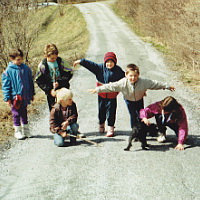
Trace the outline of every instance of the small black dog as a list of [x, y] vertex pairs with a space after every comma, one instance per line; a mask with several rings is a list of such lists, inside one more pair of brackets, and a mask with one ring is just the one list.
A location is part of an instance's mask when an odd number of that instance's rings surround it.
[[128, 146], [123, 150], [128, 151], [129, 151], [132, 145], [132, 140], [137, 141], [139, 140], [141, 142], [141, 146], [143, 150], [148, 150], [150, 149], [146, 148], [150, 146], [147, 143], [146, 137], [148, 133], [150, 135], [148, 136], [156, 137], [158, 133], [158, 130], [156, 125], [155, 124], [151, 124], [148, 126], [141, 122], [138, 122], [132, 129], [132, 130], [129, 137]]

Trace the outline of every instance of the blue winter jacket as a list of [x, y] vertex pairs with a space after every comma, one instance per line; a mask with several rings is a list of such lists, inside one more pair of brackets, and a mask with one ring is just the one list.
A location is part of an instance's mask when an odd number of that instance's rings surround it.
[[[115, 65], [112, 69], [108, 69], [105, 65], [105, 63], [98, 64], [91, 61], [85, 59], [81, 59], [81, 60], [80, 64], [90, 71], [91, 72], [96, 75], [97, 82], [96, 86], [101, 86], [99, 85], [105, 84], [111, 82], [115, 82], [123, 78], [125, 75], [124, 71], [117, 65]], [[107, 98], [111, 99], [116, 98], [116, 97], [118, 94], [118, 92], [111, 92], [107, 93], [99, 93], [97, 94], [103, 98]]]
[[30, 68], [26, 65], [22, 63], [20, 66], [16, 65], [11, 62], [10, 62], [8, 66], [4, 72], [2, 74], [2, 92], [3, 90], [4, 101], [8, 101], [9, 100], [13, 101], [13, 100], [17, 94], [22, 96], [23, 100], [23, 101], [25, 105], [30, 104], [30, 100], [32, 100], [35, 93], [34, 90], [34, 85], [32, 76], [32, 72]]

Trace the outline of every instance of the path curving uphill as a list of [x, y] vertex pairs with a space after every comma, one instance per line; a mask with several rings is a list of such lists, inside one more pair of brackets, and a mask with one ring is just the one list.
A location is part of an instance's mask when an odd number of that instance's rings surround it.
[[176, 140], [173, 132], [168, 131], [169, 141], [164, 144], [159, 144], [152, 138], [148, 138], [148, 143], [152, 145], [151, 151], [142, 151], [139, 143], [134, 143], [130, 152], [122, 151], [127, 144], [127, 141], [130, 130], [129, 116], [121, 93], [118, 97], [118, 104], [116, 126], [116, 136], [113, 138], [107, 138], [97, 132], [98, 128], [97, 111], [97, 96], [87, 93], [86, 90], [95, 87], [95, 77], [89, 72], [81, 67], [75, 74], [71, 83], [71, 88], [74, 93], [74, 100], [78, 106], [80, 131], [86, 135], [89, 140], [100, 143], [98, 147], [86, 142], [79, 140], [78, 145], [64, 148], [58, 148], [54, 146], [48, 123], [49, 115], [47, 106], [41, 115], [41, 117], [32, 123], [32, 133], [36, 137], [24, 141], [20, 141], [12, 148], [5, 153], [0, 162], [0, 199], [5, 200], [11, 200], [26, 199], [31, 200], [40, 199], [51, 200], [49, 199], [68, 200], [164, 200], [186, 200], [199, 199], [200, 193], [199, 187], [200, 183], [200, 170], [199, 165], [200, 161], [199, 140], [200, 135], [198, 126], [199, 112], [199, 96], [184, 88], [181, 82], [179, 82], [177, 74], [171, 72], [164, 63], [161, 55], [148, 44], [144, 43], [130, 31], [126, 24], [117, 17], [106, 3], [88, 3], [76, 5], [84, 15], [88, 25], [88, 29], [90, 33], [90, 45], [87, 54], [87, 58], [98, 63], [102, 62], [104, 54], [109, 51], [114, 51], [117, 56], [119, 65], [124, 69], [127, 64], [134, 63], [140, 66], [141, 74], [142, 77], [164, 81], [176, 86], [177, 90], [173, 93], [165, 90], [159, 91], [148, 91], [144, 101], [146, 106], [155, 101], [163, 99], [166, 96], [171, 95], [178, 99], [185, 108], [188, 116], [190, 135], [185, 151], [181, 152], [172, 149]]

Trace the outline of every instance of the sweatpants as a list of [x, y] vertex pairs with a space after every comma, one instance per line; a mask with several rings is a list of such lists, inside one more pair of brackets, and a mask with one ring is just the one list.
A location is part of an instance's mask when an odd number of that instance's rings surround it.
[[98, 95], [98, 107], [99, 111], [98, 115], [99, 119], [99, 124], [103, 124], [107, 119], [107, 125], [110, 126], [114, 126], [116, 117], [117, 100], [116, 98], [112, 99], [106, 98], [102, 98], [102, 97]]
[[21, 104], [19, 109], [16, 109], [12, 106], [11, 110], [12, 114], [13, 122], [14, 126], [21, 126], [21, 124], [28, 124], [27, 108], [27, 105]]

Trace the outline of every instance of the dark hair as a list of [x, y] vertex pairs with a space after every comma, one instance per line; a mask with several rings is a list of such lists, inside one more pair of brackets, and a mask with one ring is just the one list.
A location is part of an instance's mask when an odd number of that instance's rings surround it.
[[47, 44], [44, 49], [44, 57], [46, 58], [52, 55], [58, 55], [58, 53], [59, 53], [57, 48], [55, 44], [49, 43], [51, 44]]
[[19, 56], [22, 57], [23, 57], [23, 52], [19, 49], [12, 49], [9, 54], [9, 57], [12, 59], [14, 59]]
[[170, 96], [166, 97], [166, 98], [162, 100], [160, 104], [161, 108], [162, 109], [166, 112], [172, 113], [172, 120], [176, 121], [181, 119], [182, 117], [182, 113], [180, 108], [182, 107], [181, 104], [179, 104], [175, 98], [171, 96]]
[[140, 74], [139, 67], [134, 64], [128, 64], [126, 68], [126, 74], [127, 74], [131, 71], [135, 71], [139, 74]]

